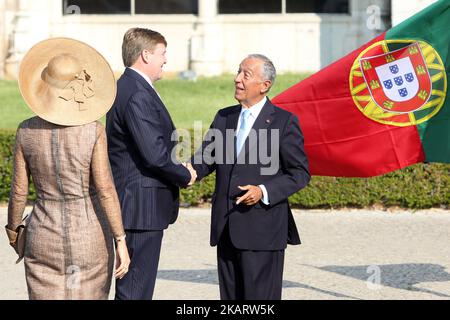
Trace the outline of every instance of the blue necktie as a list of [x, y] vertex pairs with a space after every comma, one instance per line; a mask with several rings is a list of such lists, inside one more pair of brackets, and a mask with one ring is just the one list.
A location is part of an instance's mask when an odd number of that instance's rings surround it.
[[241, 119], [239, 131], [237, 136], [236, 145], [236, 157], [240, 152], [245, 142], [246, 138], [248, 134], [248, 131], [250, 111], [249, 109], [245, 109], [242, 113], [241, 115]]

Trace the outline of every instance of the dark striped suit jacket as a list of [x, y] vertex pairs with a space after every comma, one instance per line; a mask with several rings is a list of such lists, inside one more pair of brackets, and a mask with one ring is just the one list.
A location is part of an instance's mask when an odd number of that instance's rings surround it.
[[179, 187], [186, 187], [190, 180], [190, 173], [185, 167], [171, 160], [171, 153], [176, 144], [171, 139], [172, 132], [176, 129], [166, 108], [156, 92], [144, 78], [132, 69], [127, 68], [124, 73], [118, 81], [118, 89], [116, 98], [112, 108], [108, 113], [106, 127], [108, 139], [108, 150], [110, 162], [115, 184], [119, 197], [121, 205], [124, 227], [129, 230], [163, 230], [176, 221], [178, 215], [179, 201]]

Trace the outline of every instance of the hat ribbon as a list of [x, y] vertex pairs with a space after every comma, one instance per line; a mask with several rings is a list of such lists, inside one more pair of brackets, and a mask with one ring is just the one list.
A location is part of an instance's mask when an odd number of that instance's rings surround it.
[[93, 80], [89, 74], [84, 70], [83, 70], [80, 75], [76, 75], [76, 78], [67, 84], [64, 88], [65, 92], [58, 97], [68, 101], [73, 100], [79, 104], [80, 111], [84, 111], [88, 109], [83, 105], [85, 101], [95, 95], [94, 86]]

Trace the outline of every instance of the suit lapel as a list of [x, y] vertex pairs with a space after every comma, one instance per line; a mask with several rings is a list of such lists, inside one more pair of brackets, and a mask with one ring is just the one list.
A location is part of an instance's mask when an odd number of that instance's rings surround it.
[[249, 146], [245, 148], [247, 154], [251, 150], [258, 144], [259, 138], [259, 132], [262, 128], [267, 130], [272, 123], [274, 118], [273, 115], [274, 111], [274, 107], [268, 98], [266, 102], [254, 123], [252, 128], [256, 133], [257, 136], [256, 139], [251, 139], [247, 138], [245, 142], [245, 146]]
[[134, 79], [140, 83], [150, 94], [156, 102], [159, 107], [163, 113], [164, 116], [169, 123], [172, 128], [172, 130], [175, 130], [175, 126], [173, 122], [167, 109], [162, 101], [159, 96], [153, 88], [140, 74], [133, 70], [127, 67], [124, 74]]
[[[234, 156], [233, 163], [237, 163], [236, 162], [239, 155], [240, 160], [246, 159], [244, 157], [254, 148], [258, 145], [259, 138], [259, 130], [264, 129], [268, 129], [271, 125], [274, 119], [274, 115], [273, 115], [275, 111], [274, 106], [268, 98], [267, 101], [261, 110], [259, 114], [252, 127], [252, 128], [256, 133], [256, 139], [249, 139], [250, 134], [246, 138], [243, 149], [246, 152], [242, 152], [238, 155], [235, 154], [236, 146], [236, 137], [234, 134], [233, 153]], [[234, 111], [229, 114], [227, 118], [226, 129], [232, 129], [236, 131], [241, 109], [242, 108], [239, 104]], [[262, 135], [262, 139], [267, 139], [267, 135]], [[260, 141], [260, 143], [264, 143], [264, 141]], [[227, 160], [231, 160], [227, 156]]]
[[236, 130], [239, 117], [241, 109], [241, 105], [238, 105], [234, 107], [227, 116], [226, 127], [226, 129], [231, 129]]
[[[241, 105], [236, 105], [228, 115], [227, 117], [226, 124], [226, 130], [232, 130], [235, 134], [236, 130], [240, 114], [241, 109]], [[225, 163], [235, 163], [236, 157], [235, 153], [236, 145], [236, 137], [233, 133], [233, 152], [228, 152], [229, 150], [225, 150], [225, 154], [227, 159]], [[232, 146], [231, 145], [228, 141], [225, 143], [226, 149], [227, 149]]]
[[172, 127], [173, 130], [175, 130], [175, 126], [171, 117], [166, 107], [155, 90], [150, 86], [150, 88], [148, 89], [150, 92], [150, 93], [154, 99], [159, 105], [159, 106], [166, 118], [170, 123]]

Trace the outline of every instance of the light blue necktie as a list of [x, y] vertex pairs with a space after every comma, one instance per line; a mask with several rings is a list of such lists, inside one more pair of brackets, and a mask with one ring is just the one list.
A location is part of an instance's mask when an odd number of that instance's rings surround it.
[[241, 119], [239, 131], [237, 136], [236, 145], [236, 157], [240, 152], [245, 142], [247, 135], [248, 135], [250, 110], [249, 109], [245, 109], [242, 113], [241, 115]]

